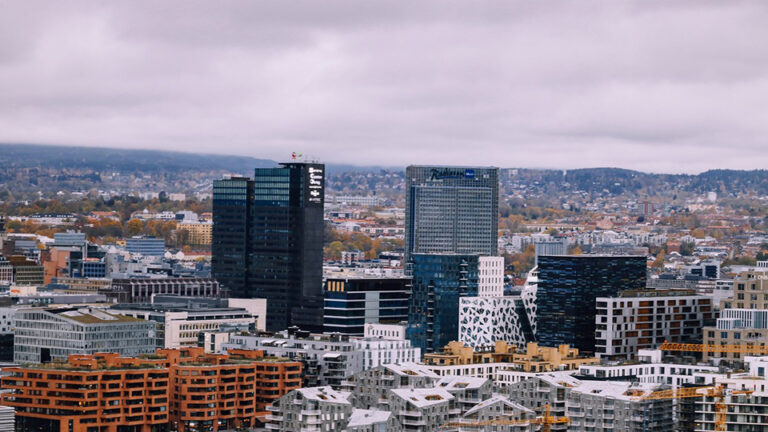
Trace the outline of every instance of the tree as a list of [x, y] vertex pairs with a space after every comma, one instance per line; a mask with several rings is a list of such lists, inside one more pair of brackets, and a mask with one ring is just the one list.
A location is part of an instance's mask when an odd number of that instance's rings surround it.
[[330, 259], [337, 260], [341, 259], [341, 253], [344, 246], [342, 242], [337, 240], [330, 243], [326, 251], [325, 255]]
[[665, 253], [662, 251], [657, 254], [656, 258], [652, 264], [651, 265], [652, 268], [654, 268], [658, 269], [663, 268], [665, 259]]
[[680, 254], [684, 256], [691, 256], [693, 253], [695, 247], [695, 243], [689, 242], [682, 242], [680, 246]]
[[130, 237], [138, 235], [144, 230], [144, 225], [142, 221], [138, 219], [131, 219], [125, 224], [123, 232], [125, 238]]

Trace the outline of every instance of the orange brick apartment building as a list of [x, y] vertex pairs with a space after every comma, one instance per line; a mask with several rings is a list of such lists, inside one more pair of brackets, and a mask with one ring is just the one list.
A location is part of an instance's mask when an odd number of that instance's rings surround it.
[[2, 388], [11, 391], [2, 395], [2, 404], [16, 408], [16, 429], [22, 431], [59, 432], [124, 432], [209, 431], [254, 426], [265, 413], [267, 405], [300, 385], [301, 363], [276, 359], [264, 358], [261, 351], [232, 350], [229, 355], [204, 354], [202, 347], [178, 350], [158, 350], [157, 354], [131, 358], [120, 358], [115, 354], [71, 355], [67, 363], [52, 363], [3, 369], [9, 375], [2, 378]]

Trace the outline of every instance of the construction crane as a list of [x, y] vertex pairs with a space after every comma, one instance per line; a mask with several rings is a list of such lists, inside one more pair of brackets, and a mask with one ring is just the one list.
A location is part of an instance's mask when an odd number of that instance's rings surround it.
[[735, 353], [753, 355], [768, 355], [768, 346], [757, 346], [752, 343], [748, 343], [737, 345], [721, 345], [701, 344], [671, 343], [666, 341], [658, 348], [663, 351], [688, 352], [702, 352], [719, 353]]
[[508, 419], [502, 418], [480, 421], [469, 421], [469, 420], [449, 422], [441, 426], [441, 428], [461, 427], [466, 428], [481, 428], [489, 426], [516, 425], [541, 425], [539, 432], [550, 432], [552, 424], [566, 424], [570, 423], [570, 419], [566, 417], [555, 417], [550, 414], [550, 408], [548, 403], [545, 407], [544, 415], [531, 419]]
[[712, 386], [690, 387], [655, 391], [640, 397], [640, 400], [660, 400], [669, 399], [692, 398], [710, 397], [715, 398], [715, 414], [714, 419], [715, 427], [715, 431], [727, 431], [727, 406], [724, 399], [728, 395], [752, 394], [752, 390], [728, 390], [721, 385], [714, 385]]

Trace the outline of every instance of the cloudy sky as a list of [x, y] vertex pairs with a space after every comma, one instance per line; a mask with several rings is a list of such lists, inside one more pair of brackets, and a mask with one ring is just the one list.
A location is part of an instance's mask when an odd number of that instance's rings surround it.
[[0, 0], [0, 141], [164, 149], [285, 159], [293, 150], [335, 163], [398, 165], [428, 163], [564, 168], [614, 166], [658, 172], [696, 172], [712, 168], [768, 168], [768, 1], [501, 1], [497, 2], [435, 1], [144, 1], [105, 2]]

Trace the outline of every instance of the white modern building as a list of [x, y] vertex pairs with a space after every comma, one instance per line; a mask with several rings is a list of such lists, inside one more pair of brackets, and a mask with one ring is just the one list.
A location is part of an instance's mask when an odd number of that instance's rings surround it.
[[460, 297], [459, 312], [459, 340], [474, 348], [491, 346], [497, 341], [505, 341], [522, 347], [534, 338], [531, 324], [527, 315], [524, 300], [519, 296], [501, 296], [487, 297], [480, 296], [476, 297]]
[[596, 353], [599, 357], [611, 360], [634, 359], [640, 349], [654, 349], [666, 341], [673, 342], [694, 342], [702, 338], [702, 329], [707, 321], [713, 319], [714, 313], [711, 298], [699, 295], [691, 290], [634, 290], [621, 292], [615, 297], [596, 297]]

